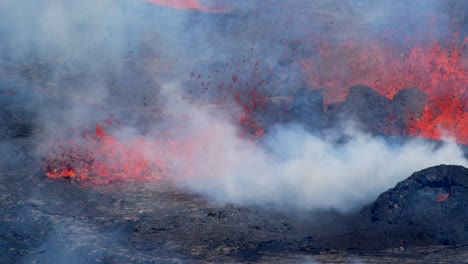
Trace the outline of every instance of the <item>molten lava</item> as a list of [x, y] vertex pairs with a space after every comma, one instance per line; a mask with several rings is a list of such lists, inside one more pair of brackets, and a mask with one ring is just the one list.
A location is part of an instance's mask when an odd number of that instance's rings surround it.
[[[358, 84], [368, 85], [381, 95], [393, 100], [398, 93], [407, 88], [414, 87], [427, 95], [427, 101], [421, 114], [404, 120], [406, 129], [398, 131], [388, 129], [394, 133], [440, 140], [445, 136], [452, 137], [459, 143], [468, 144], [468, 61], [466, 52], [468, 38], [461, 41], [458, 34], [450, 41], [410, 42], [404, 47], [396, 46], [389, 42], [375, 40], [367, 42], [352, 40], [341, 42], [334, 41], [329, 43], [322, 41], [311, 46], [312, 51], [306, 55], [294, 56], [290, 60], [297, 59], [302, 67], [305, 79], [311, 88], [323, 90], [325, 105], [338, 104], [347, 99], [349, 88]], [[170, 172], [173, 162], [184, 163], [182, 174], [190, 176], [190, 172], [192, 157], [203, 150], [214, 134], [208, 128], [197, 136], [195, 140], [166, 137], [149, 140], [145, 137], [124, 141], [119, 140], [108, 133], [107, 128], [115, 123], [121, 125], [117, 119], [109, 119], [103, 124], [98, 125], [93, 133], [88, 133], [81, 138], [72, 141], [64, 140], [57, 142], [46, 161], [46, 175], [51, 178], [67, 178], [90, 181], [98, 184], [119, 181], [152, 181], [160, 179]], [[247, 70], [237, 71], [220, 83], [215, 83], [214, 79], [202, 80], [202, 74], [190, 74], [196, 88], [204, 93], [208, 88], [215, 87], [219, 90], [214, 93], [219, 96], [218, 105], [231, 104], [241, 111], [238, 121], [247, 133], [255, 138], [263, 136], [264, 130], [261, 116], [269, 114], [266, 107], [273, 102], [265, 95], [269, 93], [268, 85], [274, 85], [271, 70], [259, 71], [259, 62], [250, 62]], [[206, 12], [229, 12], [230, 8], [208, 4], [200, 0], [145, 0], [153, 4], [184, 10], [192, 10]], [[442, 203], [450, 197], [442, 195], [436, 199]], [[389, 123], [394, 119], [393, 112], [389, 111]], [[301, 87], [290, 87], [292, 91]]]
[[415, 44], [406, 50], [396, 49], [389, 44], [380, 42], [361, 44], [351, 41], [345, 43], [332, 45], [322, 44], [317, 56], [302, 59], [301, 63], [307, 80], [313, 88], [324, 90], [326, 104], [336, 103], [345, 100], [350, 87], [357, 84], [363, 84], [374, 88], [378, 93], [391, 99], [400, 91], [409, 87], [415, 87], [428, 95], [428, 102], [421, 117], [415, 118], [407, 124], [409, 135], [436, 139], [440, 139], [444, 136], [454, 137], [459, 143], [468, 144], [468, 90], [468, 69], [467, 59], [463, 60], [463, 55], [468, 43], [468, 38], [459, 41], [458, 33], [452, 41], [447, 42], [433, 41], [429, 43]]
[[87, 133], [82, 137], [75, 140], [58, 140], [48, 154], [45, 161], [46, 176], [50, 178], [67, 178], [90, 182], [96, 184], [103, 184], [113, 182], [150, 182], [159, 180], [171, 174], [167, 180], [180, 180], [192, 177], [192, 168], [198, 164], [193, 164], [194, 157], [204, 150], [213, 137], [213, 133], [210, 128], [202, 129], [191, 134], [191, 136], [182, 138], [178, 137], [174, 131], [186, 131], [186, 128], [175, 126], [156, 137], [141, 135], [134, 139], [119, 140], [108, 133], [105, 128], [111, 129], [114, 124], [122, 125], [119, 120], [112, 118], [97, 126], [93, 133]]
[[151, 160], [141, 153], [148, 146], [144, 139], [140, 139], [123, 143], [108, 135], [104, 129], [103, 125], [98, 125], [94, 134], [87, 134], [82, 138], [76, 141], [59, 141], [52, 150], [46, 162], [46, 175], [50, 178], [71, 178], [79, 180], [90, 180], [96, 184], [120, 181], [142, 181], [144, 182], [157, 180], [161, 178], [163, 172], [166, 168], [166, 164], [160, 160]]
[[169, 7], [181, 10], [191, 10], [203, 12], [218, 13], [224, 13], [232, 11], [229, 7], [218, 5], [220, 4], [207, 3], [203, 3], [207, 1], [199, 0], [146, 0], [146, 1], [155, 5]]
[[450, 197], [450, 194], [446, 193], [442, 193], [444, 194], [439, 194], [437, 197], [436, 201], [438, 202], [436, 203], [443, 203], [447, 201]]

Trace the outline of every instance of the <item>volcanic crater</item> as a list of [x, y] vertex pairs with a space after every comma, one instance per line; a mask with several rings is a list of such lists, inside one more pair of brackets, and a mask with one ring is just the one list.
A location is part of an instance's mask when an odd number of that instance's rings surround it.
[[[82, 21], [77, 27], [72, 19], [71, 32], [76, 33], [87, 49], [55, 54], [52, 50], [67, 45], [44, 45], [41, 41], [34, 47], [45, 51], [15, 57], [18, 45], [0, 45], [5, 54], [0, 57], [0, 192], [0, 263], [311, 263], [468, 263], [468, 169], [458, 164], [433, 164], [404, 175], [399, 170], [392, 186], [387, 183], [379, 195], [364, 194], [396, 164], [405, 165], [419, 159], [397, 160], [402, 146], [429, 153], [408, 152], [410, 157], [437, 154], [445, 160], [458, 157], [462, 164], [468, 157], [467, 83], [465, 17], [458, 12], [465, 4], [450, 1], [440, 10], [462, 29], [443, 36], [428, 34], [429, 41], [403, 40], [407, 29], [390, 28], [388, 38], [367, 39], [358, 28], [379, 31], [396, 17], [360, 20], [356, 10], [343, 16], [344, 5], [298, 1], [287, 10], [280, 4], [235, 5], [226, 0], [212, 5], [207, 1], [167, 1], [149, 0], [137, 7], [121, 3], [125, 8], [120, 9], [107, 2], [98, 19], [126, 29], [121, 31], [107, 26], [103, 33]], [[344, 181], [348, 174], [367, 175], [370, 166], [359, 164], [338, 171], [338, 181], [301, 181], [294, 186], [295, 175], [282, 175], [300, 159], [283, 164], [284, 159], [300, 155], [286, 147], [276, 154], [278, 144], [300, 146], [320, 140], [311, 153], [330, 154], [344, 165], [354, 156], [398, 157], [392, 160], [384, 160], [371, 178], [359, 177]], [[16, 16], [0, 19], [0, 35], [21, 42], [9, 29]], [[326, 208], [307, 205], [310, 197], [336, 201]], [[115, 43], [142, 33], [137, 45], [127, 40], [123, 50], [113, 51]], [[369, 149], [345, 149], [355, 141], [356, 133], [360, 136], [358, 143], [372, 141]], [[184, 34], [177, 34], [179, 27], [164, 23], [166, 17], [183, 20]], [[306, 166], [307, 176], [314, 176], [322, 168]], [[313, 17], [310, 30], [302, 31], [304, 19]], [[291, 137], [276, 137], [285, 128], [294, 131]], [[394, 7], [398, 16], [411, 6]], [[346, 197], [358, 203], [340, 207]], [[61, 29], [53, 27], [46, 32], [60, 35]], [[205, 27], [210, 27], [210, 37], [200, 33]], [[118, 20], [108, 13], [122, 11]], [[324, 31], [331, 34], [319, 39], [315, 37]], [[315, 195], [313, 185], [324, 184]], [[424, 20], [409, 24], [417, 29]], [[81, 38], [83, 33], [89, 33], [96, 38]], [[133, 20], [132, 11], [143, 17]], [[345, 34], [351, 28], [357, 37]], [[10, 13], [17, 9], [5, 4]], [[320, 166], [340, 166], [332, 162]], [[347, 131], [350, 120], [354, 130]], [[369, 10], [377, 7], [364, 3]], [[347, 190], [347, 197], [338, 190]], [[418, 2], [415, 7], [427, 6]]]
[[[19, 262], [104, 263], [249, 262], [282, 262], [318, 261], [322, 263], [361, 261], [368, 263], [390, 263], [397, 261], [404, 263], [463, 263], [467, 258], [466, 202], [468, 198], [468, 170], [460, 166], [441, 165], [417, 172], [379, 196], [375, 201], [359, 210], [346, 213], [334, 211], [303, 211], [279, 209], [272, 206], [243, 206], [232, 204], [218, 204], [164, 179], [145, 181], [123, 181], [118, 177], [106, 179], [89, 184], [89, 179], [62, 174], [59, 179], [49, 178], [33, 151], [38, 139], [33, 132], [38, 129], [33, 126], [35, 114], [18, 105], [28, 94], [9, 95], [2, 105], [2, 143], [4, 171], [1, 178], [1, 261], [7, 263]], [[309, 115], [310, 119], [300, 120], [306, 125], [311, 122], [327, 125], [343, 115], [352, 115], [363, 120], [374, 120], [365, 127], [373, 133], [382, 133], [388, 112], [400, 113], [410, 107], [415, 115], [423, 108], [405, 102], [415, 98], [426, 99], [423, 93], [411, 88], [404, 90], [391, 101], [377, 94], [372, 88], [360, 85], [352, 87], [346, 100], [331, 112]], [[320, 109], [323, 103], [319, 92], [299, 91], [290, 104], [289, 112], [282, 113], [293, 119], [298, 110]], [[365, 111], [374, 106], [375, 111]], [[364, 101], [367, 109], [361, 109]]]

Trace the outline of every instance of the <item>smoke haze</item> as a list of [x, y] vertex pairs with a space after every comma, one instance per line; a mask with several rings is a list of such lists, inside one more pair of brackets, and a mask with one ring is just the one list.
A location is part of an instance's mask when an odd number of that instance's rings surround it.
[[[348, 39], [364, 42], [370, 39], [394, 41], [396, 45], [404, 45], [404, 39], [416, 34], [419, 41], [425, 39], [425, 20], [437, 16], [432, 37], [443, 38], [449, 34], [449, 20], [440, 1], [391, 2], [387, 1], [287, 1], [225, 1], [234, 6], [233, 14], [209, 14], [158, 7], [144, 1], [105, 0], [101, 1], [4, 1], [0, 2], [1, 60], [11, 63], [42, 63], [45, 70], [34, 75], [27, 71], [13, 71], [17, 78], [30, 89], [11, 83], [9, 87], [29, 93], [27, 104], [38, 113], [37, 126], [42, 143], [38, 147], [38, 155], [45, 155], [56, 138], [77, 137], [81, 130], [92, 129], [112, 113], [125, 124], [126, 129], [114, 128], [113, 135], [123, 142], [140, 137], [153, 142], [160, 131], [169, 128], [183, 142], [193, 147], [189, 154], [176, 152], [174, 157], [161, 157], [150, 148], [140, 150], [148, 160], [163, 159], [170, 161], [169, 175], [179, 185], [223, 203], [266, 205], [312, 210], [333, 208], [344, 212], [369, 202], [379, 194], [417, 170], [442, 163], [468, 165], [463, 153], [455, 143], [447, 143], [439, 147], [421, 140], [414, 140], [400, 144], [392, 144], [345, 123], [320, 133], [313, 133], [298, 122], [272, 125], [261, 139], [255, 140], [244, 137], [237, 121], [244, 111], [239, 105], [232, 106], [233, 98], [224, 103], [230, 107], [209, 108], [224, 94], [217, 89], [219, 84], [230, 82], [234, 75], [242, 79], [233, 90], [246, 91], [245, 85], [253, 75], [270, 84], [260, 88], [268, 96], [290, 96], [304, 86], [299, 63], [294, 60], [295, 51], [310, 52], [311, 43], [300, 43], [298, 48], [291, 43], [307, 36], [313, 39], [323, 34], [333, 43]], [[208, 90], [200, 84], [203, 80], [192, 81], [191, 74], [209, 79], [213, 83]], [[8, 67], [2, 72], [12, 72]]]

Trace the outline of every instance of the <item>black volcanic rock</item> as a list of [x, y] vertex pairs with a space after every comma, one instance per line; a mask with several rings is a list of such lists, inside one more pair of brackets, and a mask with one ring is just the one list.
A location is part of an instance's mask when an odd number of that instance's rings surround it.
[[395, 187], [380, 195], [377, 200], [370, 205], [363, 208], [361, 212], [362, 224], [373, 230], [364, 236], [368, 238], [382, 238], [373, 240], [384, 246], [394, 246], [398, 243], [425, 244], [456, 244], [468, 242], [468, 169], [461, 166], [447, 165], [441, 165], [417, 172], [407, 179], [399, 183]]
[[394, 97], [392, 101], [392, 109], [390, 121], [391, 127], [395, 130], [396, 134], [405, 134], [407, 124], [411, 122], [414, 118], [420, 118], [423, 114], [427, 101], [428, 95], [416, 88], [407, 88], [402, 90], [397, 94]]
[[323, 92], [319, 90], [313, 90], [309, 88], [302, 88], [294, 93], [294, 99], [289, 111], [292, 119], [303, 124], [308, 128], [312, 130], [321, 129], [323, 126], [323, 113], [324, 105]]
[[428, 95], [422, 91], [416, 88], [412, 87], [413, 88], [407, 88], [402, 90], [394, 96], [392, 105], [393, 107], [393, 113], [398, 116], [403, 117], [411, 115], [417, 117], [421, 117], [423, 112], [426, 105]]
[[327, 110], [324, 114], [327, 127], [332, 127], [339, 126], [343, 121], [350, 120], [356, 121], [364, 131], [377, 134], [406, 136], [408, 133], [408, 125], [415, 119], [420, 118], [423, 114], [427, 103], [428, 95], [416, 88], [407, 88], [402, 90], [391, 99], [381, 95], [371, 87], [363, 85], [355, 85], [350, 88], [346, 100], [340, 103], [328, 106]]
[[364, 129], [373, 132], [382, 132], [390, 115], [391, 107], [391, 100], [377, 93], [373, 88], [363, 85], [355, 85], [350, 88], [346, 100], [337, 107], [333, 117], [332, 118], [332, 123], [341, 121], [343, 118], [348, 119], [350, 118], [364, 125]]
[[416, 119], [422, 117], [428, 100], [428, 95], [416, 88], [406, 88], [397, 93], [392, 100], [381, 95], [371, 87], [363, 85], [355, 85], [350, 88], [346, 99], [342, 102], [325, 106], [323, 91], [305, 87], [297, 90], [289, 97], [282, 96], [270, 97], [264, 102], [262, 106], [255, 110], [255, 114], [254, 118], [257, 123], [263, 125], [267, 130], [274, 125], [295, 122], [302, 124], [308, 130], [314, 132], [320, 131], [325, 128], [330, 128], [341, 127], [343, 123], [350, 120], [356, 122], [361, 130], [370, 133], [380, 135], [409, 136], [408, 127]]

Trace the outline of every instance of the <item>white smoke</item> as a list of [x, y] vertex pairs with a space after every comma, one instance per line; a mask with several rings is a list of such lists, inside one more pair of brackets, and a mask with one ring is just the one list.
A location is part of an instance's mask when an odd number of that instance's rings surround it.
[[178, 183], [192, 190], [206, 195], [219, 202], [249, 205], [270, 205], [281, 208], [291, 208], [311, 210], [333, 209], [344, 211], [356, 208], [370, 202], [380, 194], [406, 178], [416, 171], [439, 164], [455, 164], [467, 166], [468, 162], [459, 146], [453, 142], [447, 141], [440, 146], [421, 139], [414, 139], [402, 144], [391, 144], [384, 139], [367, 134], [349, 124], [343, 128], [326, 131], [325, 136], [312, 134], [298, 124], [278, 125], [259, 141], [247, 139], [239, 135], [237, 127], [221, 115], [203, 109], [188, 106], [181, 101], [180, 109], [185, 109], [189, 122], [185, 124], [184, 141], [193, 143], [192, 155], [185, 157], [172, 168], [173, 175]]

